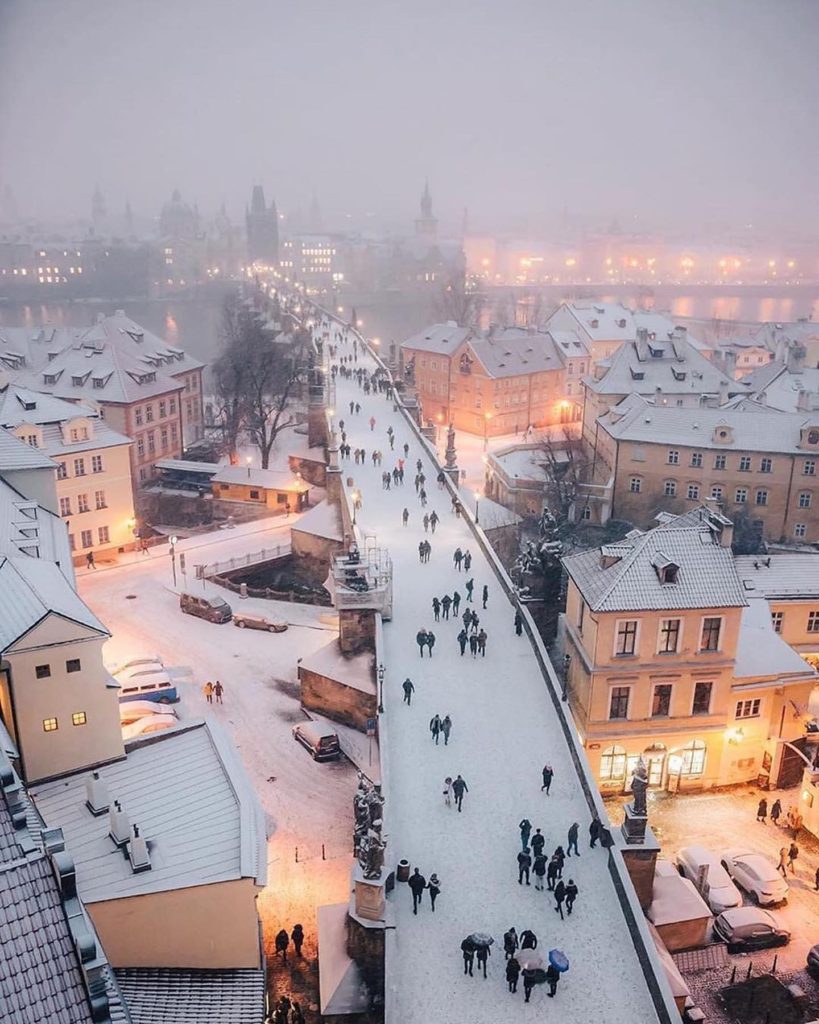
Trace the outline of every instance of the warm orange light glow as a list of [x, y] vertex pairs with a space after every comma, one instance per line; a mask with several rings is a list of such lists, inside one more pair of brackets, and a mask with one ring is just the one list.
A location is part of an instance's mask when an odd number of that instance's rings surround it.
[[570, 257], [565, 260], [565, 267], [574, 267], [576, 264], [576, 258]]

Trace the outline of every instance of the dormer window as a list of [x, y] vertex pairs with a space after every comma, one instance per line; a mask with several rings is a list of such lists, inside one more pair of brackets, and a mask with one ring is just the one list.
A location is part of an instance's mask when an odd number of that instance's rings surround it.
[[72, 375], [72, 385], [76, 387], [83, 386], [88, 378], [89, 373], [82, 375]]
[[652, 560], [652, 564], [662, 585], [669, 585], [677, 583], [679, 570], [679, 565], [661, 553], [659, 551]]
[[729, 444], [733, 442], [733, 435], [732, 428], [726, 424], [718, 424], [714, 431], [713, 438], [716, 443]]
[[53, 385], [57, 383], [61, 374], [61, 373], [54, 374], [48, 373], [44, 373], [43, 378], [44, 384]]

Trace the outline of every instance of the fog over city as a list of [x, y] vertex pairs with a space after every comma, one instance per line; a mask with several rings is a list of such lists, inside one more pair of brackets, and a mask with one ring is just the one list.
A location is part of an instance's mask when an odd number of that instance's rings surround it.
[[85, 212], [97, 182], [112, 208], [122, 209], [128, 199], [137, 215], [153, 217], [175, 187], [206, 211], [225, 203], [232, 218], [242, 214], [251, 182], [262, 181], [284, 211], [308, 207], [315, 193], [330, 227], [388, 225], [413, 217], [416, 197], [428, 177], [444, 230], [455, 231], [466, 207], [476, 228], [490, 230], [548, 227], [564, 215], [605, 222], [617, 217], [626, 229], [705, 232], [746, 228], [810, 236], [819, 226], [819, 135], [816, 130], [819, 95], [819, 6], [812, 0], [687, 0], [506, 0], [405, 0], [305, 0], [298, 2], [195, 0], [4, 0], [0, 5], [0, 188], [11, 185], [20, 210], [30, 217], [69, 218]]

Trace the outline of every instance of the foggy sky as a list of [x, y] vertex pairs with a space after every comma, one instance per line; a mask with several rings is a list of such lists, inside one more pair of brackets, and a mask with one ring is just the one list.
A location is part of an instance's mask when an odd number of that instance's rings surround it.
[[237, 220], [255, 181], [285, 210], [308, 207], [314, 189], [330, 226], [362, 223], [369, 212], [381, 223], [410, 222], [427, 176], [443, 227], [455, 230], [466, 205], [475, 229], [501, 229], [558, 217], [562, 209], [583, 217], [619, 218], [624, 227], [697, 229], [718, 224], [819, 232], [819, 2], [811, 0], [292, 0], [0, 0], [0, 185], [11, 184], [22, 211], [34, 216], [87, 216], [93, 187], [98, 181], [114, 213], [129, 199], [135, 211], [153, 217], [175, 186], [205, 211], [224, 201]]

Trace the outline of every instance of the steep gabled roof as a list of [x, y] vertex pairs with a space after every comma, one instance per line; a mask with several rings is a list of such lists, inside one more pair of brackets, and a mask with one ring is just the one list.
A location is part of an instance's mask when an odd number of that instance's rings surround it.
[[[562, 563], [592, 611], [684, 610], [701, 608], [744, 607], [747, 603], [743, 588], [736, 572], [730, 548], [722, 546], [707, 509], [699, 509], [702, 518], [698, 520], [689, 513], [684, 517], [671, 517], [645, 534], [636, 530], [617, 543], [564, 558]], [[662, 582], [660, 570], [667, 565], [678, 566], [673, 582]]]
[[587, 388], [596, 393], [626, 395], [633, 393], [652, 396], [660, 389], [664, 395], [717, 395], [723, 385], [731, 395], [751, 390], [744, 381], [734, 381], [702, 355], [686, 339], [666, 337], [648, 339], [644, 349], [637, 340], [624, 342], [608, 361], [608, 368], [600, 379], [587, 381]]

